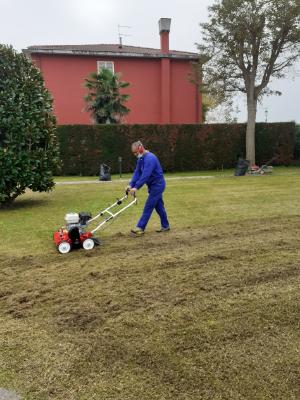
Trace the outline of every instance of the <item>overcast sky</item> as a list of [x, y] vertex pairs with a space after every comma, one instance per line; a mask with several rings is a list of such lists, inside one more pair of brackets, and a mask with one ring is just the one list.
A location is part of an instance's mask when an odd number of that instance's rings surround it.
[[[214, 0], [0, 0], [0, 43], [11, 44], [15, 49], [20, 50], [31, 45], [54, 44], [77, 44], [118, 43], [118, 25], [129, 26], [131, 28], [120, 28], [121, 33], [130, 35], [123, 38], [123, 43], [130, 45], [159, 48], [158, 20], [162, 17], [168, 17], [172, 19], [170, 37], [170, 49], [197, 52], [195, 44], [201, 40], [199, 23], [207, 20], [208, 13], [207, 8]], [[287, 121], [294, 121], [300, 122], [299, 108], [300, 86], [300, 65], [298, 64], [288, 78], [272, 83], [271, 88], [283, 92], [282, 96], [265, 98], [262, 104], [258, 106], [258, 121], [263, 121], [267, 118], [268, 122]], [[238, 117], [239, 121], [244, 121], [246, 117], [245, 102], [238, 98], [237, 103], [240, 110]]]

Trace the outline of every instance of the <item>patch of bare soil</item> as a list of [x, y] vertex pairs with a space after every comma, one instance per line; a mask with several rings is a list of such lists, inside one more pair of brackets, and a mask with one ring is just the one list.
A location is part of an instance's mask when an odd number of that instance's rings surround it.
[[[109, 238], [100, 246], [89, 252], [79, 249], [64, 256], [56, 253], [0, 259], [1, 278], [0, 301], [2, 328], [9, 337], [7, 353], [3, 355], [7, 366], [17, 373], [32, 399], [49, 398], [54, 400], [100, 398], [108, 400], [189, 399], [260, 399], [275, 398], [296, 399], [300, 397], [299, 374], [300, 361], [298, 357], [300, 318], [299, 290], [300, 278], [298, 263], [300, 252], [299, 235], [300, 219], [283, 218], [279, 219], [253, 220], [207, 227], [176, 229], [160, 234], [150, 232], [140, 238], [117, 234]], [[22, 341], [31, 331], [32, 341]], [[14, 352], [21, 342], [23, 351]], [[36, 367], [40, 373], [32, 375]]]

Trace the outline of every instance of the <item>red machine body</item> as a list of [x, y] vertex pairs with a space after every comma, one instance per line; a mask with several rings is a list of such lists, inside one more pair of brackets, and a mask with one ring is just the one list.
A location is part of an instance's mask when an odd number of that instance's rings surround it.
[[[62, 242], [66, 242], [70, 244], [73, 244], [73, 242], [71, 238], [69, 236], [68, 230], [64, 228], [60, 228], [58, 231], [54, 232], [53, 237], [56, 246], [59, 246]], [[93, 234], [92, 233], [88, 231], [89, 232], [84, 232], [80, 234], [80, 242], [83, 243], [85, 239], [92, 238], [93, 236]]]
[[[98, 213], [95, 217], [92, 218], [92, 213], [83, 211], [79, 213], [67, 213], [65, 216], [66, 225], [54, 232], [53, 237], [54, 242], [57, 247], [59, 252], [63, 254], [70, 252], [72, 248], [76, 248], [81, 247], [86, 250], [90, 250], [94, 248], [94, 246], [100, 244], [100, 240], [94, 236], [94, 233], [112, 221], [121, 213], [133, 205], [137, 203], [136, 197], [124, 207], [118, 209], [117, 213], [112, 211], [115, 207], [119, 207], [123, 202], [124, 200], [128, 199], [129, 190], [126, 190], [125, 196], [118, 200], [114, 203]], [[100, 218], [100, 222], [94, 229], [86, 231], [86, 227]]]

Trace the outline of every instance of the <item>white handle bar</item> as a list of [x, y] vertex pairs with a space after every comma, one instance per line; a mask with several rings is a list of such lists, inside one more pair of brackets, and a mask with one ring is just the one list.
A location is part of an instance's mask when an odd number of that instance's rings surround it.
[[114, 203], [99, 213], [94, 217], [88, 221], [88, 225], [94, 221], [105, 214], [109, 214], [109, 217], [107, 218], [99, 224], [96, 228], [91, 231], [91, 233], [93, 233], [100, 229], [103, 226], [109, 221], [117, 217], [117, 216], [128, 208], [137, 203], [137, 199], [134, 195], [134, 200], [133, 200], [128, 204], [119, 210], [118, 212], [114, 213], [110, 211], [112, 208], [118, 205], [122, 204], [123, 201], [128, 198], [128, 194], [126, 194], [123, 198], [119, 199]]

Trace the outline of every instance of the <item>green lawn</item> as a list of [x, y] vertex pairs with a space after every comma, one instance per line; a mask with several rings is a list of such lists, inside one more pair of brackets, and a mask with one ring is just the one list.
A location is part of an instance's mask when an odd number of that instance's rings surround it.
[[[219, 170], [209, 170], [201, 171], [179, 172], [174, 173], [170, 172], [165, 173], [166, 178], [167, 177], [194, 176], [233, 176], [234, 169], [221, 169]], [[78, 176], [58, 176], [54, 178], [56, 181], [60, 181], [93, 180], [98, 180], [98, 176], [84, 176], [86, 177]], [[300, 170], [298, 168], [290, 167], [289, 168], [283, 167], [276, 167], [277, 174], [283, 172], [285, 175], [289, 170], [289, 173], [296, 173]], [[120, 174], [112, 174], [112, 180], [129, 179], [132, 174], [128, 173], [124, 173]]]
[[[300, 302], [299, 298], [300, 168], [276, 168], [270, 176], [232, 177], [232, 171], [207, 171], [198, 173], [166, 175], [175, 178], [168, 181], [165, 201], [172, 229], [168, 234], [157, 234], [158, 220], [154, 214], [145, 237], [132, 238], [128, 232], [136, 223], [147, 194], [145, 188], [139, 192], [138, 203], [101, 233], [102, 245], [89, 252], [77, 249], [66, 255], [59, 255], [52, 241], [52, 233], [63, 224], [64, 214], [69, 211], [98, 211], [122, 195], [127, 183], [115, 176], [109, 183], [59, 185], [49, 194], [27, 193], [16, 201], [13, 208], [0, 211], [1, 246], [0, 255], [0, 388], [13, 389], [27, 400], [137, 400], [185, 400], [300, 399]], [[86, 180], [82, 177], [59, 177], [57, 181]], [[184, 178], [203, 174], [212, 179]]]
[[[221, 170], [222, 169], [218, 170], [195, 171], [187, 172], [165, 173], [166, 178], [184, 177], [187, 176], [189, 177], [194, 176], [204, 176], [227, 177], [232, 177], [234, 173], [234, 169], [227, 169]], [[74, 181], [86, 181], [84, 180], [98, 181], [100, 177], [96, 176], [59, 176], [55, 177], [55, 182]], [[285, 167], [281, 166], [279, 167], [275, 167], [275, 175], [280, 176], [299, 175], [300, 171], [300, 167]], [[129, 180], [132, 174], [126, 173], [120, 174], [113, 174], [111, 177], [112, 181]]]

